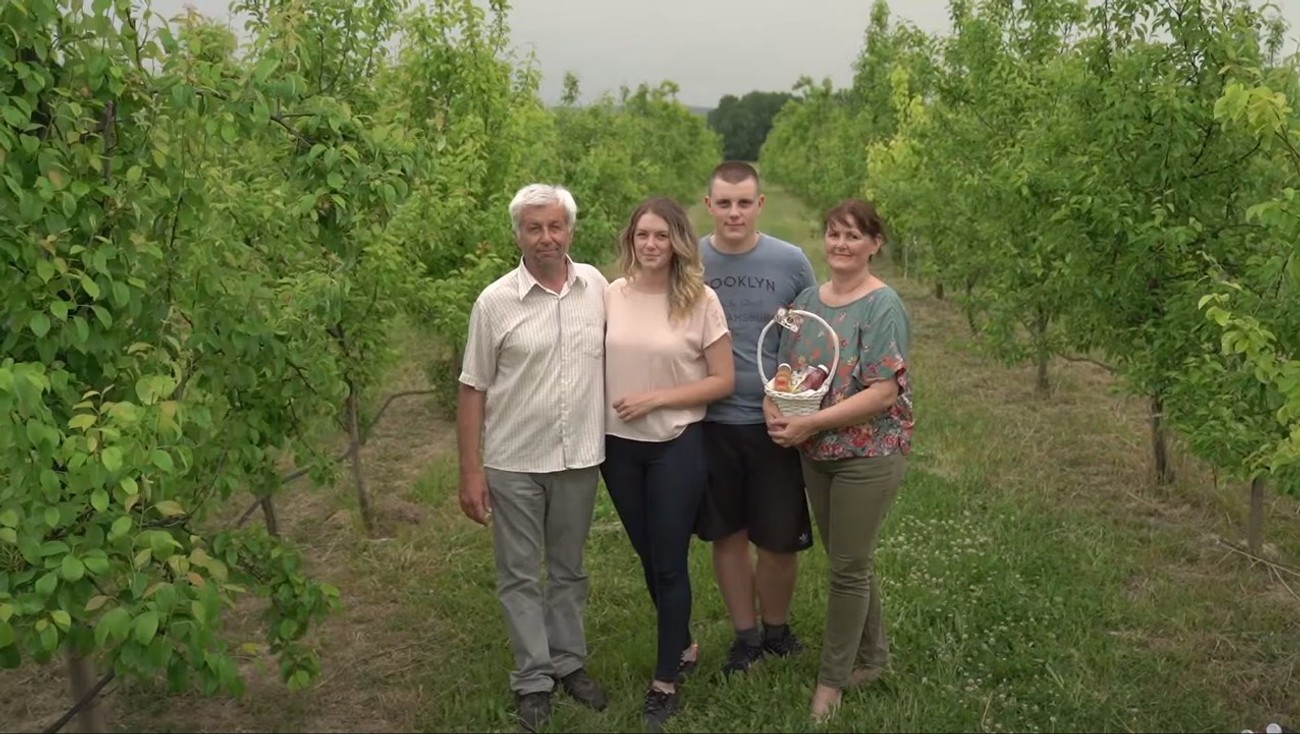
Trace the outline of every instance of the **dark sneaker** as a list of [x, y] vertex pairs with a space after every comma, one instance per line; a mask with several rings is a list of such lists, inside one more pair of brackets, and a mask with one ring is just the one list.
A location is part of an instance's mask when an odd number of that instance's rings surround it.
[[658, 734], [667, 720], [676, 714], [680, 708], [679, 690], [669, 693], [658, 689], [652, 686], [646, 691], [644, 703], [643, 721], [646, 731]]
[[584, 669], [581, 668], [559, 679], [559, 683], [566, 693], [582, 704], [597, 711], [601, 711], [605, 709], [608, 703], [607, 695], [603, 689]]
[[690, 673], [691, 673], [698, 667], [699, 659], [699, 643], [692, 643], [687, 649], [683, 651], [677, 672], [676, 679], [676, 683], [682, 683]]
[[516, 695], [516, 715], [520, 723], [520, 731], [533, 733], [538, 732], [549, 722], [551, 715], [551, 692], [536, 692]]
[[762, 645], [750, 645], [739, 639], [735, 639], [729, 651], [727, 660], [721, 671], [726, 677], [734, 673], [744, 673], [763, 658], [764, 652]]
[[784, 633], [776, 637], [765, 637], [762, 646], [764, 652], [780, 657], [788, 657], [799, 654], [805, 648], [792, 630], [787, 627]]

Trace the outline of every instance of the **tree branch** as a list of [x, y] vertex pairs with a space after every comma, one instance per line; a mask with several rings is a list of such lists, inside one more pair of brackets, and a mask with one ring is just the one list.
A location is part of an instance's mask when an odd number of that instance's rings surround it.
[[1117, 374], [1118, 370], [1116, 367], [1105, 363], [1091, 357], [1061, 354], [1060, 357], [1065, 360], [1070, 362], [1091, 364], [1102, 369], [1112, 375]]

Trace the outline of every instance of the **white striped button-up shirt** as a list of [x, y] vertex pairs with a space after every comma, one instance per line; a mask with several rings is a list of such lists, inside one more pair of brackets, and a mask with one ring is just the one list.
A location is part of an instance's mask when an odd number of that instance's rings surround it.
[[595, 466], [604, 460], [604, 291], [609, 282], [595, 267], [570, 261], [567, 282], [558, 294], [542, 286], [521, 263], [517, 268], [483, 289], [472, 309], [460, 382], [487, 393], [483, 447], [484, 467], [507, 471], [537, 473]]

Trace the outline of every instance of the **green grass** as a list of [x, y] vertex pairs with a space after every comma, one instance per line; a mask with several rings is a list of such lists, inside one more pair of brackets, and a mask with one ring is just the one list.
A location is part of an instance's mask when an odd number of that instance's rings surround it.
[[[917, 460], [886, 528], [878, 560], [895, 654], [895, 674], [883, 686], [850, 695], [832, 730], [1021, 731], [1157, 729], [1216, 730], [1234, 726], [1229, 703], [1212, 691], [1213, 681], [1179, 681], [1187, 689], [1171, 699], [1170, 676], [1181, 676], [1177, 664], [1119, 644], [1117, 633], [1142, 627], [1145, 615], [1124, 603], [1123, 583], [1134, 568], [1131, 553], [1092, 530], [1085, 517], [996, 495], [980, 479], [946, 480], [929, 470]], [[825, 558], [820, 547], [806, 554], [792, 617], [811, 648], [796, 660], [770, 662], [751, 679], [728, 684], [709, 679], [730, 639], [730, 626], [713, 584], [706, 546], [696, 542], [692, 562], [696, 592], [695, 629], [704, 650], [703, 674], [684, 688], [688, 708], [676, 723], [675, 731], [807, 731], [806, 705], [815, 679], [827, 584]], [[654, 621], [636, 563], [607, 502], [602, 499], [589, 551], [592, 590], [588, 618], [592, 673], [609, 684], [615, 704], [604, 714], [593, 714], [570, 704], [561, 706], [554, 731], [639, 731], [638, 704], [653, 665]], [[466, 636], [457, 666], [428, 671], [428, 688], [459, 692], [432, 702], [417, 723], [420, 728], [461, 731], [510, 728], [504, 677], [512, 663], [497, 621], [485, 618], [475, 633]], [[457, 538], [481, 547], [470, 562], [444, 569], [412, 603], [443, 619], [471, 619], [488, 612], [492, 579], [490, 546], [484, 538]]]
[[[973, 348], [960, 313], [887, 269], [882, 275], [899, 290], [913, 315], [913, 368], [918, 421], [909, 474], [883, 531], [877, 559], [894, 656], [892, 674], [874, 686], [848, 693], [830, 731], [1261, 731], [1268, 722], [1300, 726], [1300, 598], [1291, 591], [1300, 579], [1250, 563], [1217, 541], [1240, 536], [1246, 500], [1241, 485], [1219, 485], [1193, 464], [1185, 464], [1180, 484], [1166, 489], [1149, 486], [1142, 407], [1116, 395], [1106, 377], [1086, 365], [1053, 365], [1054, 396], [1035, 397], [1031, 370], [998, 367]], [[284, 497], [281, 523], [309, 557], [316, 573], [343, 588], [345, 610], [314, 635], [323, 652], [324, 678], [308, 692], [290, 696], [274, 679], [274, 660], [250, 655], [245, 667], [253, 683], [243, 700], [162, 695], [150, 686], [120, 686], [104, 697], [116, 726], [141, 730], [514, 731], [507, 675], [513, 664], [500, 606], [489, 531], [464, 519], [457, 506], [454, 438], [426, 401], [395, 404], [364, 453], [376, 503], [394, 522], [395, 538], [375, 543], [357, 535], [349, 485]], [[807, 713], [819, 660], [828, 580], [821, 544], [803, 555], [791, 622], [809, 649], [796, 659], [768, 661], [746, 679], [725, 683], [713, 678], [732, 635], [704, 543], [693, 541], [694, 632], [702, 645], [703, 665], [683, 689], [686, 708], [671, 731], [812, 731]], [[605, 713], [591, 713], [559, 695], [551, 731], [640, 731], [639, 706], [653, 667], [656, 625], [637, 561], [602, 488], [587, 553], [591, 592], [586, 618], [592, 674], [606, 683], [613, 703]], [[8, 730], [33, 730], [62, 713], [59, 669], [0, 674], [0, 719]], [[761, 222], [764, 231], [806, 245], [819, 272], [825, 268], [814, 218], [796, 201], [774, 189]], [[1265, 529], [1282, 563], [1300, 558], [1300, 504], [1275, 497]], [[393, 391], [420, 386], [423, 370], [408, 366], [394, 378]], [[227, 632], [233, 643], [249, 640], [250, 609]], [[698, 205], [692, 210], [702, 233], [711, 229]]]

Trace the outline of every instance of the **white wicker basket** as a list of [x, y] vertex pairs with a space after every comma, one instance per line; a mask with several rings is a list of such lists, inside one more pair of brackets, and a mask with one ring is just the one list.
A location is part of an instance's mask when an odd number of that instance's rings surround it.
[[[794, 309], [780, 309], [771, 321], [767, 323], [760, 334], [758, 341], [757, 362], [759, 374], [763, 382], [765, 394], [773, 400], [783, 414], [800, 416], [812, 414], [820, 410], [822, 400], [829, 389], [837, 368], [840, 355], [840, 337], [827, 322], [815, 313]], [[834, 357], [829, 368], [829, 373], [821, 385], [815, 390], [797, 393], [788, 393], [775, 390], [772, 384], [774, 378], [768, 378], [763, 369], [763, 358], [762, 349], [768, 330], [776, 324], [797, 333], [800, 327], [791, 318], [796, 315], [811, 318], [820, 323], [831, 338], [834, 349]]]

